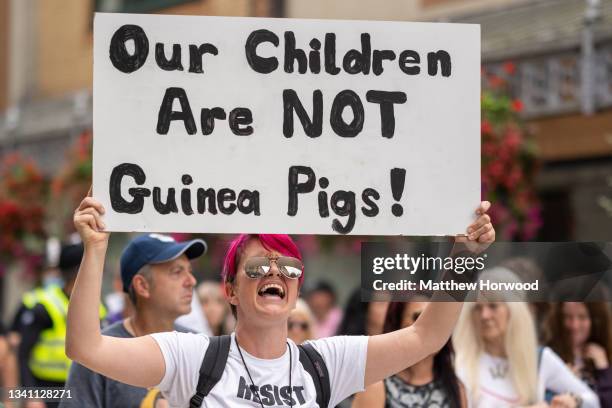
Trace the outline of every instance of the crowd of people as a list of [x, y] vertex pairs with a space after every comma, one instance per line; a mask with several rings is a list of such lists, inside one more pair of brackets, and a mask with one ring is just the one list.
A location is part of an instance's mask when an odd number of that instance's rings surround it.
[[[341, 308], [334, 287], [323, 281], [303, 288], [304, 270], [299, 250], [288, 235], [244, 234], [231, 241], [219, 281], [197, 282], [190, 261], [206, 253], [204, 240], [177, 242], [165, 235], [143, 234], [133, 239], [122, 252], [119, 285], [125, 296], [120, 309], [109, 313], [99, 301], [108, 234], [103, 231], [102, 208], [94, 199], [86, 198], [75, 214], [75, 223], [84, 243], [63, 246], [56, 266], [62, 277], [26, 293], [9, 327], [0, 326], [0, 387], [64, 387], [72, 394], [60, 402], [28, 400], [24, 407], [165, 407], [270, 406], [391, 407], [612, 407], [612, 333], [610, 304], [601, 302], [581, 303], [532, 304], [492, 299], [462, 304], [461, 299], [433, 298], [416, 292], [409, 302], [362, 302], [358, 288]], [[494, 240], [494, 231], [486, 214], [487, 203], [482, 204], [467, 240], [485, 244]], [[201, 324], [183, 325], [185, 315], [194, 314]], [[506, 274], [521, 275], [512, 262], [506, 264]]]

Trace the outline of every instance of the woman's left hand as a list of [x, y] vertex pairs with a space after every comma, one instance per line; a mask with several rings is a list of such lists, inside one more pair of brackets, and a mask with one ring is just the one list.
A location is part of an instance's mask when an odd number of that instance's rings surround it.
[[487, 212], [491, 206], [491, 203], [487, 201], [482, 201], [475, 212], [479, 217], [466, 229], [466, 236], [458, 236], [455, 238], [455, 242], [465, 244], [471, 251], [481, 252], [485, 250], [489, 245], [495, 241], [495, 230], [491, 222], [491, 219]]

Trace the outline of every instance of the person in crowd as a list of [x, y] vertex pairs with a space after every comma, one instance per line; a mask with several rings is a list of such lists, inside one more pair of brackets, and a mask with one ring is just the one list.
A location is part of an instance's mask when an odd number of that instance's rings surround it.
[[320, 281], [313, 288], [309, 290], [306, 296], [307, 303], [315, 318], [316, 326], [314, 329], [315, 336], [318, 338], [330, 337], [336, 334], [339, 325], [342, 320], [342, 310], [336, 305], [336, 294], [334, 289], [328, 282]]
[[371, 336], [376, 335], [383, 333], [383, 331], [386, 313], [390, 302], [384, 301], [375, 301], [369, 303], [368, 308], [366, 324], [366, 331], [367, 335]]
[[[204, 254], [206, 247], [205, 242], [200, 239], [179, 243], [169, 236], [157, 234], [145, 234], [132, 239], [125, 248], [122, 254], [120, 263], [122, 290], [127, 294], [133, 309], [132, 315], [105, 328], [102, 333], [111, 338], [131, 339], [153, 333], [175, 330], [183, 332], [188, 331], [183, 327], [175, 324], [176, 317], [189, 313], [191, 306], [192, 295], [196, 282], [192, 272], [190, 261]], [[134, 386], [122, 383], [95, 372], [78, 363], [73, 363], [66, 386], [71, 391], [71, 398], [62, 400], [60, 407], [123, 408], [144, 408], [143, 402], [150, 402], [150, 406], [154, 406], [155, 400], [161, 398], [158, 390], [149, 390], [145, 387]], [[138, 358], [128, 357], [130, 364], [139, 365]]]
[[[453, 342], [457, 354], [456, 365], [458, 375], [466, 388], [471, 407], [487, 407], [547, 406], [546, 393], [555, 394], [550, 401], [550, 407], [576, 408], [599, 407], [597, 396], [581, 381], [575, 376], [554, 351], [547, 347], [538, 348], [534, 323], [527, 304], [520, 301], [503, 301], [510, 294], [488, 293], [480, 297], [479, 301], [465, 304], [453, 336]], [[495, 268], [482, 273], [480, 280], [512, 282], [520, 280], [507, 269]], [[511, 296], [521, 298], [520, 294], [512, 293]]]
[[175, 323], [187, 329], [191, 332], [204, 334], [209, 336], [212, 335], [212, 331], [209, 325], [207, 318], [202, 309], [200, 301], [194, 287], [193, 291], [190, 311], [189, 313], [178, 317]]
[[[360, 393], [355, 396], [352, 407], [357, 408], [425, 408], [429, 407], [450, 408], [468, 408], [464, 387], [456, 376], [453, 364], [454, 355], [450, 339], [440, 350], [408, 368], [366, 388], [365, 392]], [[388, 333], [413, 325], [427, 306], [427, 297], [416, 295], [411, 302], [393, 302], [389, 304], [386, 315], [383, 332]]]
[[314, 317], [307, 304], [303, 299], [298, 298], [294, 309], [290, 313], [288, 321], [288, 336], [295, 344], [301, 344], [308, 340], [311, 340], [315, 338], [313, 331], [314, 321]]
[[[8, 333], [1, 321], [0, 324], [0, 389], [5, 389], [17, 387], [18, 383], [18, 379], [16, 359], [9, 341], [7, 337]], [[3, 401], [6, 408], [12, 408], [15, 406], [7, 400], [7, 395], [2, 395], [0, 398], [0, 407]]]
[[612, 357], [612, 318], [609, 304], [602, 302], [564, 302], [553, 305], [549, 326], [550, 334], [548, 346], [557, 353], [570, 368], [597, 393], [602, 407], [612, 407], [612, 368], [610, 364]]
[[204, 281], [198, 285], [196, 291], [201, 309], [208, 322], [212, 335], [216, 335], [216, 336], [228, 333], [226, 325], [226, 322], [229, 316], [229, 308], [223, 294], [222, 286], [218, 282], [210, 281]]
[[367, 318], [369, 303], [361, 301], [361, 288], [357, 286], [351, 293], [348, 298], [344, 307], [343, 315], [343, 319], [340, 324], [337, 331], [337, 335], [366, 335]]
[[[19, 333], [18, 359], [21, 385], [25, 387], [58, 388], [63, 388], [67, 378], [71, 362], [65, 353], [66, 321], [69, 299], [71, 295], [79, 266], [83, 255], [83, 244], [69, 244], [62, 246], [57, 265], [62, 278], [61, 284], [51, 284], [28, 292], [23, 296], [22, 304], [17, 312], [13, 326]], [[32, 400], [28, 400], [25, 404], [26, 408], [43, 407], [57, 407], [59, 402], [53, 401], [44, 402]], [[97, 299], [95, 322], [99, 329], [101, 320], [105, 318], [105, 309]]]
[[[134, 386], [159, 388], [172, 407], [198, 406], [215, 407], [313, 406], [325, 399], [323, 406], [334, 406], [348, 396], [405, 369], [442, 348], [447, 341], [462, 308], [462, 302], [431, 302], [412, 326], [389, 333], [373, 336], [339, 336], [306, 342], [308, 357], [316, 359], [320, 372], [327, 369], [327, 375], [318, 375], [317, 382], [327, 381], [329, 393], [318, 393], [312, 376], [300, 358], [302, 349], [288, 338], [288, 318], [295, 305], [304, 276], [304, 269], [299, 250], [290, 236], [273, 234], [241, 234], [232, 241], [224, 261], [223, 280], [226, 296], [237, 319], [236, 331], [227, 339], [228, 352], [222, 374], [209, 390], [198, 387], [200, 370], [206, 371], [209, 367], [203, 365], [207, 349], [214, 339], [198, 334], [170, 332], [132, 338], [115, 338], [102, 335], [95, 319], [109, 234], [104, 232], [103, 207], [97, 200], [87, 196], [74, 214], [75, 225], [85, 244], [85, 252], [69, 310], [66, 350], [71, 358], [103, 375]], [[480, 252], [496, 237], [487, 212], [491, 204], [483, 201], [477, 210], [477, 219], [467, 229], [467, 236], [457, 238], [455, 253]], [[440, 299], [455, 300], [449, 293], [437, 292]], [[459, 300], [464, 299], [464, 293], [458, 293]]]
[[374, 335], [381, 334], [385, 319], [388, 302], [384, 301], [366, 302], [362, 302], [361, 297], [361, 288], [357, 287], [350, 295], [345, 306], [343, 319], [337, 331], [337, 335]]
[[129, 317], [133, 312], [132, 307], [128, 299], [128, 295], [123, 291], [121, 275], [119, 270], [113, 270], [112, 291], [104, 297], [104, 304], [106, 305], [107, 309], [106, 325], [110, 325]]
[[[374, 336], [382, 333], [388, 302], [383, 301], [369, 302], [363, 302], [361, 299], [361, 287], [357, 287], [350, 295], [344, 308], [343, 319], [338, 329], [337, 335], [343, 335], [358, 336], [363, 335]], [[338, 404], [338, 408], [348, 408], [352, 406], [353, 394]]]
[[[543, 271], [532, 259], [523, 257], [510, 257], [501, 262], [499, 266], [506, 268], [513, 272], [522, 282], [538, 282], [538, 289], [540, 293], [549, 293], [546, 276]], [[529, 302], [528, 306], [532, 314], [536, 327], [536, 331], [538, 343], [542, 344], [546, 341], [547, 333], [548, 316], [550, 311], [550, 303], [545, 301], [540, 301], [536, 302]]]

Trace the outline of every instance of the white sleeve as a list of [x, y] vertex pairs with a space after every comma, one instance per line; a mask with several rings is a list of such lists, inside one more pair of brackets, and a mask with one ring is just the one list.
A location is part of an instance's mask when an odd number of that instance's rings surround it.
[[161, 349], [165, 363], [165, 373], [160, 383], [156, 386], [162, 393], [171, 407], [179, 406], [180, 407], [188, 406], [189, 401], [195, 392], [199, 375], [199, 371], [204, 355], [209, 343], [208, 337], [199, 334], [175, 332], [156, 333], [151, 334]]
[[556, 393], [571, 393], [577, 395], [582, 399], [582, 403], [581, 407], [586, 408], [599, 408], [600, 404], [597, 396], [586, 384], [576, 377], [557, 354], [549, 348], [545, 347], [542, 352], [540, 375], [540, 379], [543, 383], [545, 389], [550, 390]]
[[330, 380], [330, 401], [329, 406], [335, 406], [344, 399], [353, 394], [364, 390], [365, 372], [366, 359], [367, 355], [368, 336], [335, 336], [312, 341], [309, 341], [322, 356], [328, 369]]

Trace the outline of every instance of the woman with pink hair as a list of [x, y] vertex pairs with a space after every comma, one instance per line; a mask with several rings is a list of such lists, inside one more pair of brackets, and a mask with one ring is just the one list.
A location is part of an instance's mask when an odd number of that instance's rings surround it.
[[[105, 212], [99, 202], [88, 196], [75, 212], [74, 220], [85, 246], [85, 253], [69, 306], [66, 350], [69, 357], [95, 371], [122, 382], [142, 387], [158, 387], [172, 407], [201, 406], [210, 407], [299, 407], [334, 406], [348, 396], [408, 367], [437, 351], [446, 344], [462, 308], [462, 302], [431, 302], [412, 326], [376, 336], [339, 336], [306, 342], [315, 357], [318, 378], [314, 378], [307, 369], [308, 361], [302, 358], [302, 350], [288, 338], [288, 318], [295, 305], [305, 275], [300, 252], [290, 236], [271, 234], [242, 234], [232, 241], [224, 261], [223, 282], [226, 296], [237, 321], [222, 374], [203, 399], [194, 400], [207, 349], [213, 340], [205, 335], [169, 332], [128, 339], [102, 336], [97, 322], [97, 310], [101, 287], [102, 272], [108, 238], [101, 216]], [[466, 243], [467, 247], [482, 247], [495, 240], [495, 232], [486, 213], [490, 204], [484, 201], [477, 210], [477, 218], [467, 231], [468, 236], [455, 239]]]

